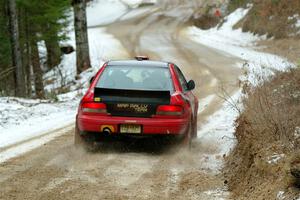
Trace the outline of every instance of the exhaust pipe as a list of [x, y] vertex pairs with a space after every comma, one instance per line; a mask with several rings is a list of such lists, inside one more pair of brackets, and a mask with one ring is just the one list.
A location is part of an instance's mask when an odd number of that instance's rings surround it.
[[110, 135], [112, 131], [111, 132], [110, 128], [107, 127], [103, 129], [103, 134], [106, 135]]

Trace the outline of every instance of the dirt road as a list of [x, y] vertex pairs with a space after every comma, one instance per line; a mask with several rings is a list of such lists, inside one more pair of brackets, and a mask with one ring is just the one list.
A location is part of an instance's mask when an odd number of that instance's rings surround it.
[[[199, 140], [195, 142], [191, 152], [179, 147], [167, 145], [155, 144], [151, 141], [108, 143], [103, 146], [101, 151], [94, 153], [88, 153], [81, 149], [73, 149], [73, 130], [68, 132], [43, 146], [19, 157], [0, 164], [0, 199], [209, 199], [225, 199], [227, 194], [223, 185], [223, 178], [217, 174], [213, 163], [222, 159], [218, 154], [218, 148], [213, 144], [204, 144]], [[198, 116], [200, 126], [204, 122], [206, 117], [210, 115], [221, 106], [221, 100], [216, 97], [221, 84], [231, 95], [237, 88], [237, 78], [240, 72], [235, 66], [237, 60], [222, 53], [194, 43], [185, 35], [183, 31], [192, 13], [192, 8], [185, 7], [181, 10], [165, 10], [159, 9], [132, 19], [115, 23], [109, 26], [107, 30], [118, 38], [131, 55], [145, 54], [155, 59], [169, 60], [178, 64], [187, 76], [196, 80], [197, 88], [195, 92], [199, 96], [201, 108], [201, 100], [209, 96], [213, 97], [211, 102]], [[206, 155], [216, 155], [214, 160], [210, 160]]]
[[[128, 51], [132, 58], [136, 55], [146, 55], [155, 60], [171, 61], [177, 64], [188, 78], [195, 80], [197, 86], [194, 92], [198, 96], [200, 100], [209, 96], [215, 96], [211, 99], [211, 103], [199, 116], [199, 123], [203, 122], [203, 119], [218, 109], [221, 101], [218, 95], [222, 95], [222, 89], [231, 94], [237, 89], [238, 77], [242, 72], [236, 66], [238, 59], [230, 56], [218, 51], [199, 44], [189, 39], [185, 32], [185, 28], [190, 25], [189, 21], [194, 13], [196, 1], [185, 2], [179, 1], [171, 7], [155, 9], [153, 11], [127, 21], [121, 21], [108, 26], [107, 30], [119, 39], [123, 45]], [[201, 100], [200, 105], [201, 108]]]

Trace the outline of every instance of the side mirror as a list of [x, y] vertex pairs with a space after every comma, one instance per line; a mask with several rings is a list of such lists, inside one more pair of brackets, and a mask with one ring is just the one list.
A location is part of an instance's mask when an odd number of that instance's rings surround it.
[[192, 80], [190, 80], [187, 84], [188, 90], [193, 90], [195, 87], [195, 82]]
[[91, 78], [89, 82], [91, 84], [93, 81], [95, 77], [94, 76], [92, 77]]

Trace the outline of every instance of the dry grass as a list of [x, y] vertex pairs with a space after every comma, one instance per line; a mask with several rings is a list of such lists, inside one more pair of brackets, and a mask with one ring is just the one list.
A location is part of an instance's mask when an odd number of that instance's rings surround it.
[[259, 46], [263, 47], [263, 51], [282, 56], [286, 58], [291, 62], [296, 63], [300, 65], [300, 39], [294, 38], [284, 38], [286, 39], [268, 40], [263, 40], [258, 42], [258, 46]]
[[220, 21], [220, 18], [218, 18], [214, 16], [209, 14], [204, 14], [206, 15], [202, 15], [198, 18], [193, 18], [190, 20], [192, 23], [194, 25], [202, 29], [206, 30], [216, 26]]
[[249, 12], [246, 18], [244, 18], [241, 22], [236, 25], [236, 27], [242, 27], [244, 32], [248, 32], [248, 31], [256, 33], [262, 35], [266, 34], [270, 37], [281, 38], [286, 38], [290, 36], [290, 34], [296, 33], [300, 30], [294, 26], [297, 19], [287, 19], [296, 14], [300, 14], [300, 1], [298, 0], [253, 0], [253, 8]]
[[228, 10], [230, 14], [232, 12], [236, 9], [242, 7], [247, 7], [245, 6], [249, 3], [252, 3], [252, 0], [230, 0], [230, 2], [228, 6]]
[[300, 126], [300, 68], [279, 74], [273, 79], [252, 90], [248, 90], [247, 98], [244, 99], [244, 111], [236, 122], [237, 126], [235, 135], [237, 139], [237, 144], [235, 148], [227, 158], [225, 173], [228, 183], [229, 188], [233, 193], [234, 199], [275, 199], [279, 191], [286, 191], [285, 195], [293, 196], [300, 191], [294, 188], [296, 181], [291, 177], [290, 169], [294, 167], [300, 167], [300, 160], [297, 152], [300, 150], [300, 134], [295, 134]]

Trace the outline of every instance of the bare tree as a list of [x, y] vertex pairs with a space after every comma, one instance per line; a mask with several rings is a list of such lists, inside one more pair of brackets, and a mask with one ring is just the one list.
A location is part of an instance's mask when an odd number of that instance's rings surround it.
[[26, 95], [26, 88], [24, 72], [22, 62], [21, 52], [19, 40], [19, 34], [18, 19], [17, 14], [16, 1], [14, 0], [7, 0], [9, 1], [8, 5], [9, 9], [9, 13], [10, 29], [11, 35], [12, 53], [12, 57], [13, 63], [15, 70], [14, 69], [15, 75], [15, 80], [16, 88], [15, 92], [16, 96], [25, 97]]
[[72, 0], [72, 5], [74, 9], [74, 19], [75, 33], [76, 45], [77, 73], [78, 74], [90, 67], [89, 45], [88, 42], [87, 24], [86, 9], [86, 4], [88, 0]]

